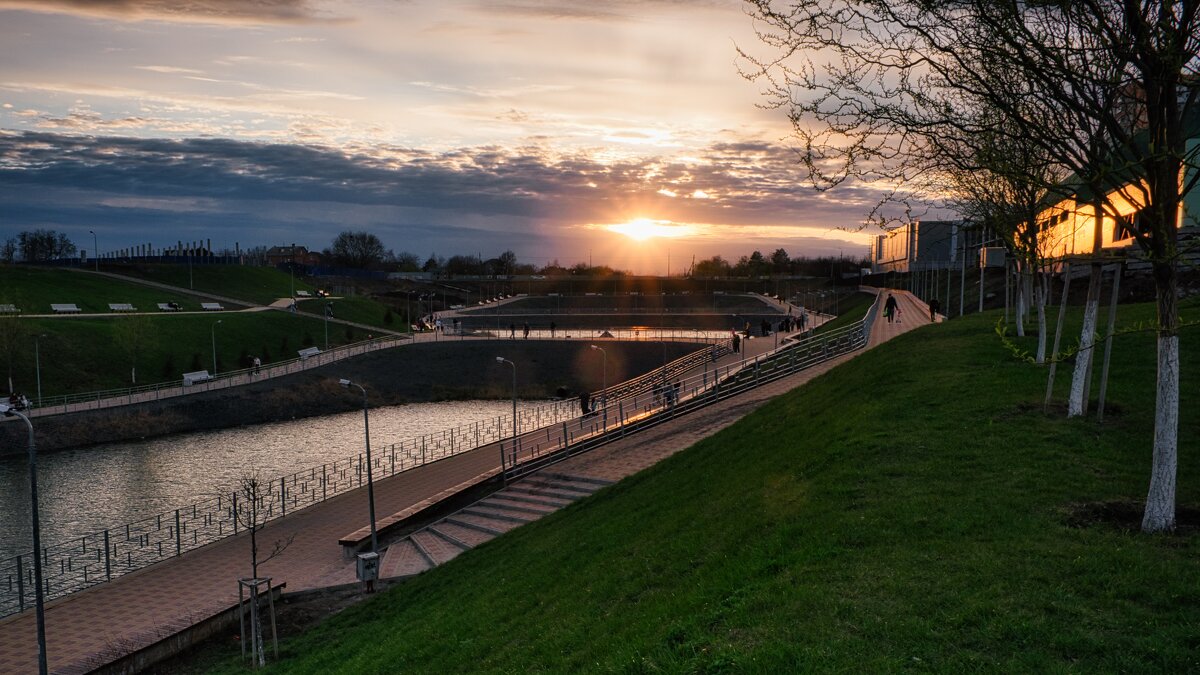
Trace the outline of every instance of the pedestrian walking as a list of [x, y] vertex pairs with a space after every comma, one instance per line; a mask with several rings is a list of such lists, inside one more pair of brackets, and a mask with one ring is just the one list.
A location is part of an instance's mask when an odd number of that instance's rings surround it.
[[261, 367], [261, 361], [260, 357], [255, 356], [252, 363], [253, 365], [253, 371], [256, 375], [260, 373]]
[[936, 321], [936, 317], [940, 310], [940, 301], [936, 298], [934, 298], [929, 301], [930, 319], [931, 323]]
[[898, 304], [893, 295], [889, 293], [884, 308], [884, 313], [888, 323], [892, 323], [894, 319], [895, 319], [899, 309]]

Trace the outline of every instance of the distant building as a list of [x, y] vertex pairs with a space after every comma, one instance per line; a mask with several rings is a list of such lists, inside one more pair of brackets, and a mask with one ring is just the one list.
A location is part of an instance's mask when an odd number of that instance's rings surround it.
[[961, 264], [964, 242], [969, 251], [979, 248], [979, 237], [977, 232], [965, 229], [964, 221], [914, 221], [890, 229], [876, 237], [871, 251], [872, 269], [874, 273], [920, 271], [938, 269], [958, 268]]
[[306, 247], [293, 244], [289, 246], [276, 246], [269, 248], [265, 255], [268, 267], [289, 264], [312, 266], [320, 265], [322, 261], [321, 255], [313, 251], [309, 251]]

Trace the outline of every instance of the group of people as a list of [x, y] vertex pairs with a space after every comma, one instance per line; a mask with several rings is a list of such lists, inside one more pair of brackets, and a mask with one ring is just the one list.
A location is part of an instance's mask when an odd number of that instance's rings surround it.
[[15, 411], [22, 411], [30, 409], [32, 406], [30, 399], [25, 395], [18, 392], [10, 392], [7, 401], [9, 408]]

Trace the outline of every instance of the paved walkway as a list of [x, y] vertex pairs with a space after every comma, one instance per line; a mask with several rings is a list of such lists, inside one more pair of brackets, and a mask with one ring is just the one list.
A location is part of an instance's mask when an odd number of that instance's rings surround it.
[[[47, 650], [52, 673], [85, 673], [235, 604], [238, 578], [251, 576], [247, 537], [239, 535], [50, 603], [46, 608]], [[259, 533], [260, 550], [275, 541], [295, 537], [289, 549], [277, 558], [260, 566], [260, 574], [286, 584], [289, 591], [320, 587], [354, 580], [353, 562], [345, 560], [337, 539], [367, 522], [366, 492], [360, 489], [335, 497], [271, 523]], [[731, 424], [770, 399], [805, 382], [854, 355], [848, 355], [708, 407], [702, 415], [685, 415], [555, 466], [555, 469], [612, 481], [633, 473]], [[464, 481], [497, 470], [498, 448], [487, 446], [375, 482], [376, 509], [379, 516], [396, 513]], [[0, 620], [0, 674], [36, 672], [36, 636], [33, 611]], [[876, 322], [869, 342], [872, 347], [899, 333], [927, 323], [928, 310], [906, 293], [896, 292], [903, 309], [903, 323]], [[749, 340], [743, 358], [772, 349], [773, 340]], [[922, 321], [907, 320], [921, 315]]]

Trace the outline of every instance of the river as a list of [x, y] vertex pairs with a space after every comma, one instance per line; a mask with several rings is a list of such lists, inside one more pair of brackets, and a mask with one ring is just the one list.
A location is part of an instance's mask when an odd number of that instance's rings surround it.
[[[44, 454], [37, 459], [42, 544], [47, 546], [184, 506], [220, 492], [228, 493], [242, 476], [256, 471], [265, 479], [356, 456], [363, 451], [363, 414], [359, 411], [284, 422], [161, 437], [145, 441], [114, 443]], [[412, 404], [374, 408], [370, 411], [371, 444], [374, 450], [432, 432], [512, 413], [511, 401], [462, 401]], [[23, 455], [0, 459], [0, 561], [32, 549], [27, 458]], [[519, 408], [536, 407], [543, 402], [519, 402]]]

